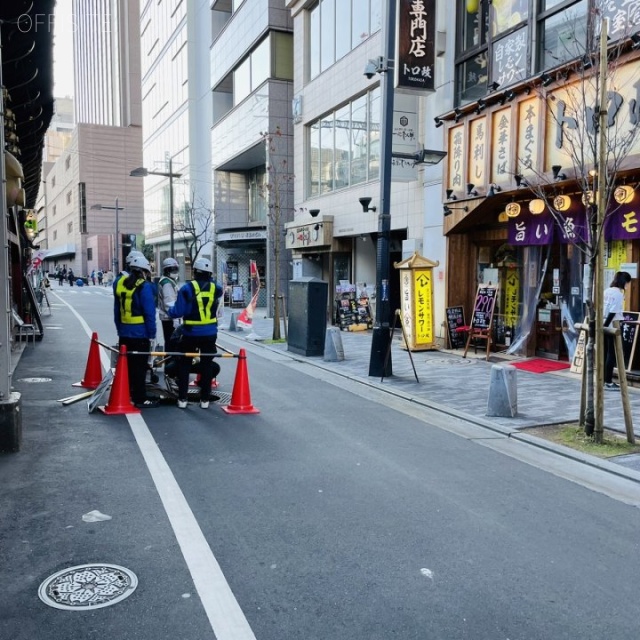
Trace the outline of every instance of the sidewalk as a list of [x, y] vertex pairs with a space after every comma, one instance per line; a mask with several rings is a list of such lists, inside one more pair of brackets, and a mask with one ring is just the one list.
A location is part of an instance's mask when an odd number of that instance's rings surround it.
[[[345, 360], [337, 362], [325, 362], [323, 357], [306, 357], [289, 352], [286, 343], [270, 343], [273, 331], [273, 320], [266, 317], [266, 309], [257, 309], [254, 315], [252, 330], [242, 329], [229, 333], [231, 314], [236, 312], [227, 308], [220, 326], [221, 334], [259, 343], [265, 348], [288, 354], [293, 359], [303, 361], [382, 390], [481, 425], [503, 431], [515, 431], [533, 427], [577, 421], [580, 407], [580, 376], [565, 370], [540, 374], [517, 370], [517, 416], [512, 418], [486, 417], [491, 370], [495, 364], [509, 364], [508, 357], [496, 354], [491, 358], [497, 362], [485, 361], [483, 348], [476, 355], [472, 348], [464, 359], [462, 350], [449, 350], [409, 352], [402, 348], [402, 333], [395, 332], [392, 349], [392, 376], [383, 380], [368, 376], [372, 331], [358, 332], [340, 331]], [[626, 433], [620, 392], [608, 392], [605, 396], [605, 427]], [[635, 434], [640, 440], [640, 389], [630, 387], [630, 398]], [[625, 461], [625, 465], [640, 470], [640, 456], [627, 456], [638, 460]], [[411, 359], [415, 367], [419, 382], [415, 379]]]

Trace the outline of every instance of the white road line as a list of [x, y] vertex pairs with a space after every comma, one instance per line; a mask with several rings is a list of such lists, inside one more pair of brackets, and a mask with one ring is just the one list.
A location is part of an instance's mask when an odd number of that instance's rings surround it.
[[255, 640], [255, 636], [197, 522], [171, 470], [150, 433], [142, 415], [128, 413], [127, 418], [162, 501], [196, 588], [217, 640]]
[[[198, 524], [196, 519], [170, 468], [149, 431], [147, 424], [140, 414], [127, 414], [128, 421], [163, 504], [204, 609], [214, 632], [216, 640], [257, 640]], [[88, 336], [92, 337], [92, 331], [85, 321], [70, 304], [61, 300], [77, 318]], [[106, 355], [106, 351], [101, 347], [101, 362], [104, 369], [110, 368], [110, 358]]]

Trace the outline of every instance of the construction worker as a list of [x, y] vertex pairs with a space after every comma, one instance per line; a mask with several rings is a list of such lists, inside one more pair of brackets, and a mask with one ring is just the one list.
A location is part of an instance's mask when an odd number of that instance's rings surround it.
[[149, 408], [158, 406], [160, 399], [146, 396], [146, 378], [148, 355], [151, 344], [156, 335], [156, 306], [153, 286], [147, 279], [150, 275], [150, 264], [144, 256], [131, 258], [128, 265], [129, 274], [119, 276], [113, 284], [114, 298], [114, 318], [120, 346], [126, 346], [127, 352], [138, 351], [144, 355], [128, 355], [127, 358], [130, 392], [132, 403], [139, 408]]
[[[175, 305], [167, 310], [170, 318], [183, 318], [183, 324], [181, 328], [182, 336], [180, 343], [180, 351], [186, 353], [199, 352], [209, 354], [215, 354], [218, 328], [216, 315], [219, 299], [223, 294], [223, 287], [213, 280], [213, 270], [211, 261], [205, 258], [197, 258], [193, 264], [193, 280], [187, 282], [180, 288]], [[211, 385], [212, 379], [216, 377], [220, 369], [219, 365], [214, 362], [212, 355], [200, 356], [200, 407], [206, 410], [209, 406]], [[187, 407], [189, 380], [192, 362], [192, 357], [181, 357], [178, 364], [178, 407], [183, 409]]]
[[175, 304], [177, 297], [178, 289], [177, 282], [179, 274], [179, 264], [174, 258], [170, 257], [164, 260], [162, 264], [163, 269], [162, 276], [158, 282], [158, 297], [157, 304], [163, 332], [164, 344], [166, 349], [174, 329], [180, 325], [180, 321], [171, 317], [167, 314], [167, 310]]

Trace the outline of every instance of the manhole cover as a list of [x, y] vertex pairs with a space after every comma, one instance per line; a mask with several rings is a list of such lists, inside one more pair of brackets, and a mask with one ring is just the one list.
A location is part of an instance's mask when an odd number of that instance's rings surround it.
[[30, 378], [27, 378], [19, 379], [20, 382], [31, 383], [36, 383], [51, 382], [52, 380], [51, 378], [41, 377], [34, 377]]
[[467, 365], [472, 364], [472, 360], [464, 358], [429, 358], [425, 360], [426, 364], [436, 366], [454, 366]]
[[137, 586], [138, 580], [135, 574], [126, 568], [116, 565], [107, 564], [91, 565], [87, 564], [70, 568], [60, 571], [46, 579], [39, 587], [38, 594], [41, 600], [46, 604], [55, 608], [69, 610], [87, 610], [100, 608], [115, 604], [131, 595]]

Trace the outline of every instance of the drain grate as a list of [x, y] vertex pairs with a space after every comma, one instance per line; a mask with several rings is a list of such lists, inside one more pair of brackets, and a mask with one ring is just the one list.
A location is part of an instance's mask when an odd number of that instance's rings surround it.
[[73, 567], [57, 572], [45, 580], [39, 587], [38, 594], [41, 600], [46, 604], [55, 608], [67, 610], [88, 610], [100, 608], [112, 605], [125, 599], [136, 589], [138, 582], [137, 576], [129, 570], [121, 566], [108, 564], [88, 564]]

